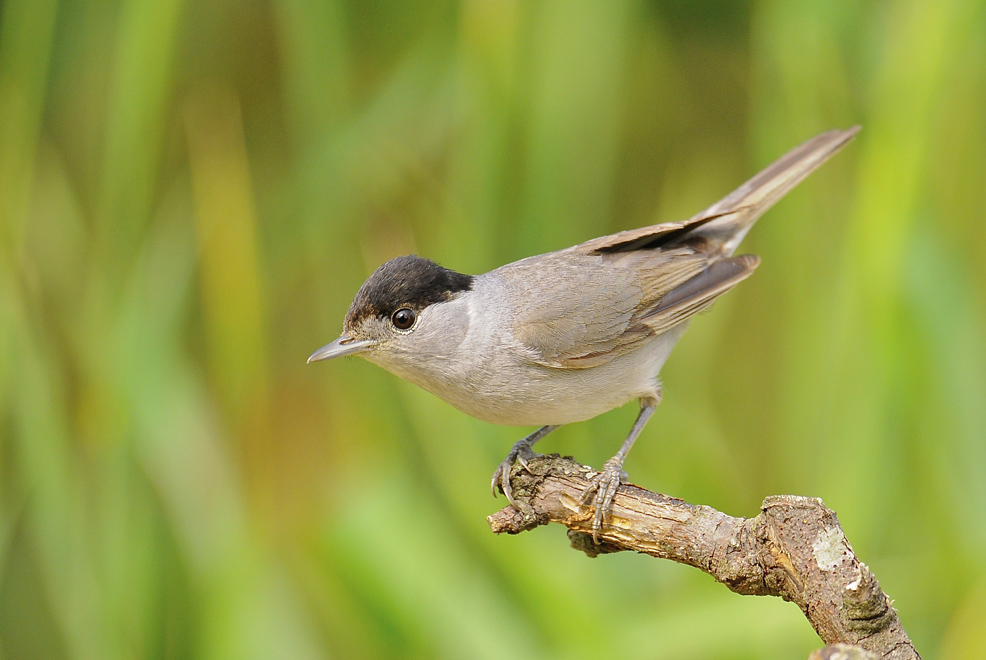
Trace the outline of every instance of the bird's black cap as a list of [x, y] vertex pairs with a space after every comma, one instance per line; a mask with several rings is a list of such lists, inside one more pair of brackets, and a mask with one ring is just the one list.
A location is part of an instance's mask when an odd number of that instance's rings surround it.
[[395, 258], [381, 265], [361, 286], [346, 316], [344, 328], [348, 331], [355, 329], [366, 319], [375, 316], [388, 318], [399, 308], [408, 307], [419, 311], [435, 303], [447, 301], [456, 294], [472, 288], [473, 276], [462, 274], [445, 268], [429, 260], [412, 254]]

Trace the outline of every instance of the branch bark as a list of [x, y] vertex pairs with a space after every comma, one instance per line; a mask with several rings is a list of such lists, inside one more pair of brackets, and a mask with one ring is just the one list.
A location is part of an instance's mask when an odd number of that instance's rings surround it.
[[853, 645], [885, 660], [912, 660], [920, 658], [874, 575], [855, 555], [833, 511], [826, 508], [820, 499], [795, 496], [774, 496], [764, 499], [760, 514], [752, 519], [731, 517], [708, 506], [696, 505], [627, 484], [621, 486], [614, 502], [611, 521], [601, 530], [599, 546], [591, 538], [592, 509], [580, 507], [579, 500], [595, 471], [571, 459], [550, 454], [528, 461], [529, 471], [516, 464], [510, 475], [518, 508], [508, 506], [487, 518], [494, 533], [519, 533], [553, 521], [567, 526], [571, 545], [592, 557], [601, 554], [629, 550], [694, 566], [740, 594], [777, 596], [797, 604], [827, 646], [817, 657], [866, 657], [842, 655], [838, 645]]

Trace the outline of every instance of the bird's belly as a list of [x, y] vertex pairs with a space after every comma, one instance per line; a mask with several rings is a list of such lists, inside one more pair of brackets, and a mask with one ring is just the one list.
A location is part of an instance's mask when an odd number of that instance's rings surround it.
[[486, 367], [476, 369], [453, 388], [440, 383], [419, 383], [425, 388], [467, 414], [489, 423], [520, 426], [543, 425], [560, 425], [587, 420], [642, 396], [655, 395], [659, 386], [657, 375], [681, 332], [673, 332], [660, 336], [637, 349], [601, 365], [583, 369], [554, 368], [531, 363], [502, 365], [492, 362]]
[[447, 401], [460, 410], [485, 422], [501, 425], [520, 426], [562, 425], [587, 420], [620, 406], [646, 392], [637, 393], [624, 390], [611, 390], [604, 395], [591, 391], [580, 391], [570, 388], [560, 391], [556, 388], [544, 387], [523, 392], [517, 392], [509, 397], [494, 395], [473, 398], [445, 397]]

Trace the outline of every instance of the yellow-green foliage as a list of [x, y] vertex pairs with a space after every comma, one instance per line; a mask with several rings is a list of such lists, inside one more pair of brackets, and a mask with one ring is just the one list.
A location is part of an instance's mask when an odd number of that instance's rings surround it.
[[[388, 257], [413, 251], [470, 273], [621, 229], [689, 216], [727, 192], [785, 150], [823, 130], [861, 123], [861, 136], [760, 221], [743, 248], [764, 258], [757, 274], [696, 321], [665, 369], [666, 398], [626, 465], [634, 482], [738, 515], [755, 515], [763, 495], [786, 493], [820, 496], [837, 511], [851, 542], [893, 598], [917, 646], [932, 658], [986, 657], [986, 174], [986, 5], [964, 0], [686, 2], [679, 0], [388, 2], [377, 0], [6, 0], [0, 4], [0, 658], [804, 658], [819, 642], [794, 605], [737, 596], [694, 570], [629, 554], [590, 560], [570, 550], [560, 528], [495, 539], [483, 519], [504, 502], [489, 499], [488, 477], [522, 430], [485, 426], [361, 360], [305, 366], [306, 355], [335, 337], [350, 299], [366, 275]], [[544, 445], [598, 466], [617, 449], [635, 412], [630, 407], [555, 433]]]

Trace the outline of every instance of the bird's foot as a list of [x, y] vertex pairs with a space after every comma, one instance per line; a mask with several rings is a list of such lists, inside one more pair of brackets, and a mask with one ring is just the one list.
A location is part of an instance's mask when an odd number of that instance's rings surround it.
[[606, 461], [601, 472], [592, 477], [590, 484], [583, 493], [580, 499], [580, 506], [591, 506], [595, 508], [592, 524], [592, 537], [595, 544], [599, 544], [598, 535], [604, 523], [610, 523], [612, 504], [620, 484], [626, 481], [628, 477], [622, 468], [622, 462], [617, 456]]
[[505, 496], [510, 504], [519, 509], [520, 507], [513, 497], [513, 491], [510, 479], [510, 473], [514, 463], [519, 462], [526, 470], [530, 471], [527, 462], [532, 459], [542, 455], [533, 451], [529, 445], [522, 441], [515, 444], [507, 456], [496, 469], [491, 480], [491, 491], [495, 498], [498, 488]]

